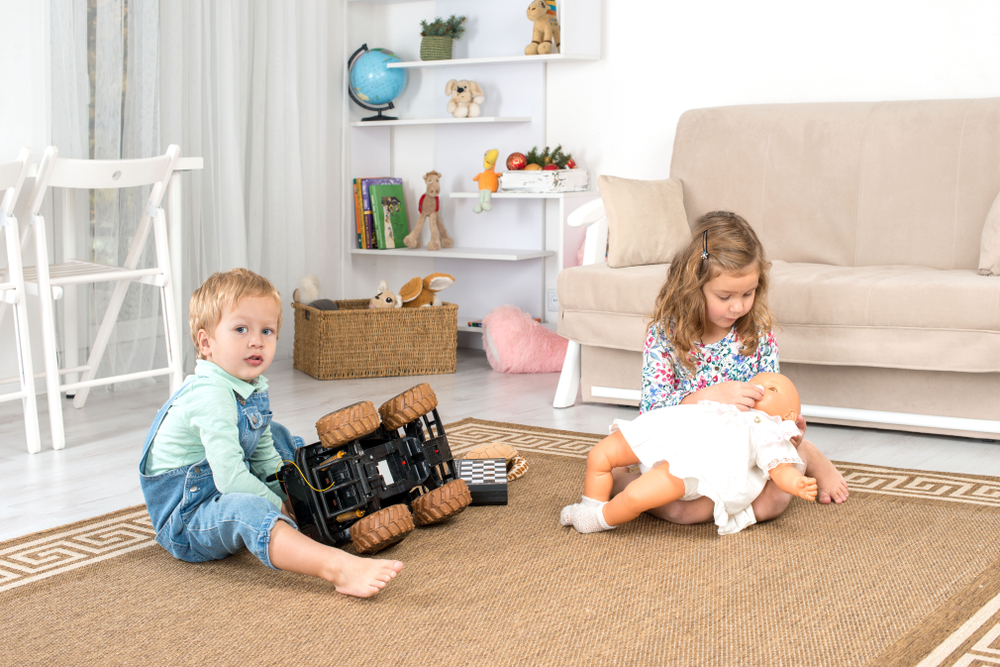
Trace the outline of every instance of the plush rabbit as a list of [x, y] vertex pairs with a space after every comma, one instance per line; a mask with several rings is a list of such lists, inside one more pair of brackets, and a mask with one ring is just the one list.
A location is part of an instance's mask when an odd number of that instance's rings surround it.
[[379, 282], [378, 289], [378, 293], [369, 300], [369, 308], [381, 309], [390, 308], [401, 308], [403, 304], [402, 300], [394, 293], [388, 290], [385, 280]]

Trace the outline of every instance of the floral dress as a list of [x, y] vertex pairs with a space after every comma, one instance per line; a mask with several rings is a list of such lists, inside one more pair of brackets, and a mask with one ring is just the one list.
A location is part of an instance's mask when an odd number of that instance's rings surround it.
[[675, 348], [660, 324], [656, 323], [649, 327], [644, 346], [640, 414], [656, 408], [677, 405], [688, 394], [724, 381], [736, 381], [747, 382], [757, 374], [763, 372], [779, 372], [778, 351], [773, 331], [769, 331], [759, 342], [757, 350], [750, 356], [740, 354], [741, 342], [734, 328], [720, 341], [706, 345], [698, 344], [695, 357], [695, 370], [693, 374], [675, 359]]

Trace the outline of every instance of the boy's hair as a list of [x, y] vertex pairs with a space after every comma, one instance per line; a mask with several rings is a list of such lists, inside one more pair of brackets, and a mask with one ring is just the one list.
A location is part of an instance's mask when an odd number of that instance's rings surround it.
[[690, 243], [675, 255], [668, 271], [668, 276], [657, 297], [653, 319], [653, 326], [658, 323], [674, 345], [680, 362], [692, 372], [696, 369], [692, 358], [696, 342], [703, 336], [707, 326], [707, 306], [702, 287], [723, 272], [740, 276], [757, 269], [759, 277], [754, 303], [750, 311], [737, 320], [735, 325], [738, 339], [742, 342], [741, 354], [748, 356], [756, 351], [761, 337], [771, 330], [773, 319], [767, 306], [768, 286], [768, 271], [771, 265], [755, 232], [742, 216], [726, 211], [716, 211], [704, 214], [696, 221]]
[[277, 304], [278, 314], [276, 337], [280, 332], [282, 317], [282, 307], [280, 294], [269, 280], [253, 272], [243, 268], [236, 268], [228, 271], [214, 273], [193, 293], [190, 301], [189, 314], [190, 331], [199, 359], [203, 359], [198, 342], [198, 332], [202, 329], [213, 334], [226, 309], [234, 309], [242, 299], [248, 297], [272, 297]]

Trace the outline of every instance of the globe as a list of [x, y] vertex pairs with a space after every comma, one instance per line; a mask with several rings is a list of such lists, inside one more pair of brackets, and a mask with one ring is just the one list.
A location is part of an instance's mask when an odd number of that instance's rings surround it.
[[391, 51], [381, 48], [368, 49], [367, 45], [362, 45], [349, 60], [349, 96], [360, 106], [368, 110], [377, 111], [378, 115], [363, 120], [390, 120], [391, 118], [382, 115], [382, 111], [394, 108], [391, 102], [400, 95], [407, 81], [406, 69], [386, 67], [389, 63], [401, 61], [399, 57]]

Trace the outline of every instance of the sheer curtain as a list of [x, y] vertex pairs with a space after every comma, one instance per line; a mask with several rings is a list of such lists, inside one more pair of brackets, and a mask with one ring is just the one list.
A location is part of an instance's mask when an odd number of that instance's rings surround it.
[[[342, 197], [339, 182], [343, 77], [339, 24], [345, 10], [344, 0], [59, 0], [51, 3], [53, 142], [64, 157], [131, 158], [161, 154], [168, 144], [178, 143], [182, 156], [204, 157], [204, 171], [184, 174], [183, 226], [181, 291], [184, 313], [180, 322], [186, 369], [193, 368], [194, 352], [187, 336], [187, 297], [210, 273], [240, 266], [262, 273], [276, 285], [286, 303], [278, 356], [290, 356], [292, 346], [291, 293], [303, 273], [319, 273], [329, 296], [336, 296], [328, 279], [339, 275], [333, 261], [324, 266], [324, 258], [340, 258], [341, 236], [331, 222], [340, 219]], [[104, 360], [117, 373], [143, 370], [163, 363], [162, 325], [158, 317], [159, 300], [154, 288], [133, 284]], [[94, 223], [73, 249], [55, 245], [55, 255], [121, 260], [133, 233], [146, 192], [99, 193], [77, 200], [78, 219], [92, 213]], [[113, 285], [78, 290], [80, 331], [95, 331]], [[56, 199], [54, 220], [59, 221], [61, 207]], [[80, 338], [83, 346], [93, 335]]]
[[[283, 334], [279, 339], [279, 356], [290, 356], [292, 344], [291, 293], [303, 273], [317, 273], [321, 257], [340, 257], [339, 234], [329, 231], [329, 221], [340, 218], [340, 188], [332, 187], [329, 176], [340, 168], [340, 134], [327, 128], [339, 128], [340, 105], [329, 102], [340, 98], [341, 80], [328, 81], [330, 53], [340, 58], [339, 34], [331, 35], [330, 22], [340, 19], [344, 1], [303, 0], [293, 3], [271, 0], [160, 0], [160, 110], [162, 143], [179, 143], [183, 155], [204, 157], [204, 172], [189, 177], [191, 196], [185, 206], [182, 294], [188, 295], [212, 272], [242, 266], [262, 274], [275, 284], [286, 302]], [[188, 350], [186, 360], [193, 359], [193, 350]]]

